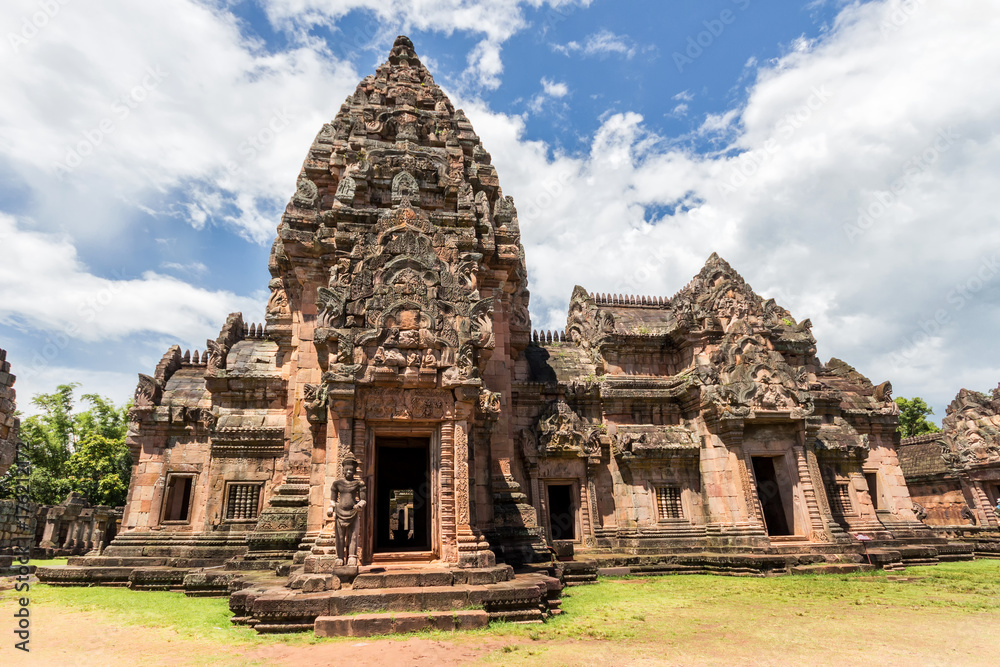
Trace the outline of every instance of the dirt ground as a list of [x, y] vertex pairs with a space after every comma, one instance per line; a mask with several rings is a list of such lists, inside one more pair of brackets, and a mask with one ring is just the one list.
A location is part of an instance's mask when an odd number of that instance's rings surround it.
[[[399, 665], [532, 664], [559, 665], [773, 665], [797, 663], [816, 665], [989, 665], [1000, 655], [1000, 615], [994, 612], [960, 613], [944, 609], [844, 609], [844, 615], [835, 617], [803, 616], [796, 612], [764, 618], [717, 613], [711, 609], [679, 614], [678, 623], [697, 624], [695, 634], [645, 636], [632, 641], [557, 639], [533, 641], [529, 638], [468, 634], [437, 640], [423, 638], [331, 641], [314, 644], [273, 644], [246, 648], [179, 638], [172, 630], [115, 625], [102, 614], [39, 606], [32, 609], [31, 653], [14, 651], [11, 636], [6, 630], [0, 652], [0, 665], [242, 665], [375, 665], [386, 667]], [[10, 619], [12, 607], [5, 602], [0, 608], [0, 619]]]

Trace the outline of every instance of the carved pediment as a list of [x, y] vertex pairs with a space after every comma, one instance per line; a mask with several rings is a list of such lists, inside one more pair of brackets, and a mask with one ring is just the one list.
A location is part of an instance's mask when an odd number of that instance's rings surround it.
[[568, 456], [590, 457], [600, 455], [602, 435], [606, 432], [602, 425], [588, 423], [563, 399], [559, 399], [549, 404], [538, 417], [532, 438], [537, 444], [537, 455], [549, 457]]

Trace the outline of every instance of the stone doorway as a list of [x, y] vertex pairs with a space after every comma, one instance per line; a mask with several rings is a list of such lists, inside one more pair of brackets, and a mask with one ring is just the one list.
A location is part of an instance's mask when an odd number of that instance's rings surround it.
[[883, 506], [882, 498], [878, 475], [877, 471], [865, 471], [864, 474], [869, 495], [874, 509], [877, 511], [885, 509]]
[[374, 490], [373, 494], [375, 535], [374, 553], [409, 552], [431, 552], [431, 512], [432, 504], [430, 476], [430, 438], [403, 438], [377, 438], [376, 443]]
[[769, 536], [788, 536], [793, 534], [790, 529], [787, 510], [778, 478], [776, 467], [777, 459], [773, 457], [755, 456], [751, 457], [758, 495], [763, 511], [766, 530]]
[[573, 484], [548, 484], [547, 493], [550, 534], [551, 540], [575, 540], [575, 514], [573, 504]]

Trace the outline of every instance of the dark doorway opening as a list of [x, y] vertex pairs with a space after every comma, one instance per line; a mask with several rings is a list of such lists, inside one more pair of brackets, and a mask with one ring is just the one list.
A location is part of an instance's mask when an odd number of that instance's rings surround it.
[[428, 438], [381, 438], [376, 441], [375, 498], [375, 552], [422, 551], [431, 551], [430, 533], [431, 517], [430, 450]]
[[774, 458], [768, 457], [752, 457], [752, 461], [758, 496], [762, 505], [766, 529], [769, 536], [778, 536], [791, 535], [777, 477]]
[[163, 521], [185, 522], [189, 520], [189, 511], [193, 480], [192, 476], [183, 476], [173, 475], [168, 477], [164, 516]]
[[550, 531], [552, 540], [575, 540], [575, 515], [573, 511], [572, 494], [572, 484], [554, 484], [548, 486], [548, 503]]
[[883, 509], [881, 506], [881, 497], [879, 493], [878, 476], [877, 472], [873, 472], [869, 473], [865, 473], [865, 477], [869, 493], [873, 506], [876, 511]]

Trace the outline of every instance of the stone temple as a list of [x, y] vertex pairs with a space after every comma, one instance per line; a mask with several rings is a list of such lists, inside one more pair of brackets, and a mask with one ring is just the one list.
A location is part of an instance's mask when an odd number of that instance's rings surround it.
[[[923, 521], [941, 531], [945, 531], [977, 541], [1000, 542], [995, 532], [998, 527], [1000, 500], [1000, 385], [989, 394], [962, 389], [947, 408], [940, 432], [904, 439], [900, 447], [900, 462], [915, 504], [915, 510]], [[1000, 550], [999, 543], [993, 547]]]
[[[670, 298], [572, 292], [565, 331], [531, 331], [528, 280], [516, 209], [466, 115], [454, 107], [416, 56], [410, 40], [401, 36], [376, 74], [365, 78], [310, 146], [272, 248], [270, 296], [263, 325], [233, 313], [202, 353], [170, 348], [151, 375], [140, 375], [128, 440], [137, 461], [120, 533], [101, 555], [73, 558], [68, 568], [43, 568], [39, 576], [53, 583], [127, 583], [136, 588], [182, 588], [193, 594], [229, 594], [237, 619], [265, 632], [315, 628], [319, 635], [399, 630], [403, 611], [421, 612], [408, 622], [476, 625], [488, 619], [535, 620], [557, 611], [560, 586], [594, 579], [599, 568], [638, 572], [703, 571], [759, 573], [828, 564], [856, 567], [864, 558], [863, 532], [873, 564], [889, 567], [971, 555], [971, 548], [935, 536], [917, 519], [897, 458], [897, 412], [888, 381], [875, 385], [843, 361], [819, 362], [810, 322], [757, 295], [732, 267], [714, 254], [690, 283]], [[331, 489], [349, 482], [352, 496], [343, 508], [344, 530], [355, 532], [356, 550], [336, 548]], [[394, 619], [356, 615], [376, 608], [396, 612]], [[480, 607], [464, 621], [449, 610]]]

